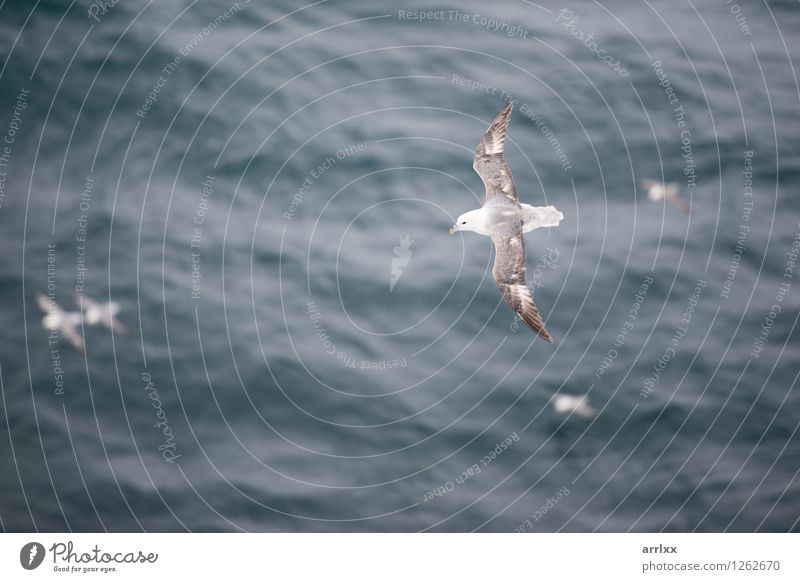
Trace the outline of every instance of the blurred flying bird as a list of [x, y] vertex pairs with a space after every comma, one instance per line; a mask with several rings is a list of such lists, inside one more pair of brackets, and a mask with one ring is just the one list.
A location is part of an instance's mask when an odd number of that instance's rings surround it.
[[686, 201], [679, 196], [679, 187], [677, 183], [673, 182], [665, 184], [662, 182], [649, 179], [643, 179], [640, 183], [642, 187], [647, 191], [648, 198], [652, 201], [659, 201], [665, 198], [677, 208], [683, 212], [689, 214], [690, 210]]
[[596, 410], [588, 404], [588, 396], [574, 396], [563, 394], [558, 394], [553, 402], [554, 409], [557, 413], [566, 414], [573, 412], [578, 415], [585, 418], [591, 418], [595, 416]]
[[400, 245], [393, 247], [393, 252], [394, 256], [391, 261], [390, 293], [392, 292], [403, 272], [403, 270], [408, 264], [413, 254], [410, 248], [413, 243], [409, 235], [404, 235], [400, 240]]

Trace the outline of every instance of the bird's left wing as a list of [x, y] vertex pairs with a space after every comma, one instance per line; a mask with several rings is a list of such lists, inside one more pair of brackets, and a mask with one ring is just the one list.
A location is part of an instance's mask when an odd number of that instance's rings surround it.
[[59, 331], [68, 342], [76, 349], [81, 352], [85, 352], [84, 340], [79, 331], [76, 325], [71, 325], [68, 321], [65, 324], [59, 327]]
[[119, 304], [115, 302], [111, 302], [108, 305], [109, 316], [108, 314], [109, 327], [114, 334], [125, 335], [128, 333], [127, 327], [119, 321], [116, 317], [120, 310]]
[[[40, 292], [36, 292], [36, 302], [41, 311], [46, 314], [50, 313], [51, 307], [51, 303], [48, 297]], [[53, 302], [53, 308], [55, 311], [59, 307]]]
[[690, 209], [688, 204], [679, 194], [677, 185], [671, 183], [665, 190], [665, 195], [668, 200], [677, 208], [686, 214], [690, 214]]
[[547, 341], [552, 343], [552, 338], [546, 329], [540, 314], [534, 302], [532, 294], [526, 280], [526, 253], [523, 235], [521, 227], [508, 232], [498, 231], [492, 232], [492, 238], [496, 251], [495, 263], [492, 272], [497, 285], [504, 299], [509, 305], [531, 329]]

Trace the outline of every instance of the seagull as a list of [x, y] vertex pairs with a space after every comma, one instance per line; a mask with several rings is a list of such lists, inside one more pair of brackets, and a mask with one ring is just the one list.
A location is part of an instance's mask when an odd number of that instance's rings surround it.
[[640, 183], [642, 187], [647, 190], [648, 198], [652, 201], [659, 201], [665, 198], [673, 204], [677, 208], [683, 212], [688, 214], [690, 211], [687, 202], [679, 196], [679, 187], [677, 183], [673, 182], [665, 184], [659, 181], [648, 179], [643, 179]]
[[46, 314], [42, 321], [43, 327], [52, 331], [58, 330], [63, 337], [78, 351], [83, 352], [85, 348], [83, 339], [77, 328], [81, 325], [81, 314], [78, 312], [66, 312], [54, 301], [52, 301], [39, 291], [36, 295], [36, 301], [42, 312]]
[[114, 317], [120, 312], [120, 305], [116, 302], [111, 302], [102, 304], [95, 301], [81, 293], [76, 293], [75, 298], [76, 302], [80, 307], [83, 312], [85, 322], [90, 325], [102, 325], [109, 329], [114, 333], [121, 334], [127, 333], [127, 328]]
[[554, 206], [538, 207], [520, 203], [510, 169], [503, 156], [512, 106], [510, 102], [499, 113], [484, 134], [475, 152], [473, 166], [485, 185], [485, 199], [482, 207], [462, 214], [450, 230], [450, 234], [460, 231], [469, 231], [491, 237], [496, 250], [496, 255], [492, 273], [496, 283], [504, 299], [526, 324], [536, 333], [548, 342], [552, 340], [537, 309], [530, 289], [526, 280], [526, 253], [523, 233], [542, 227], [555, 227], [564, 217]]
[[563, 394], [559, 394], [553, 402], [554, 409], [557, 413], [566, 414], [573, 412], [578, 415], [585, 418], [591, 418], [595, 416], [596, 410], [588, 404], [588, 400], [587, 396], [574, 396]]

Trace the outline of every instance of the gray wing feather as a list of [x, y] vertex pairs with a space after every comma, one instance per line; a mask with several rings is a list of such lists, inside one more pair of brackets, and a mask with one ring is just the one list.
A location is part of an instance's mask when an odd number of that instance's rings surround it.
[[[38, 306], [43, 313], [48, 314], [50, 310], [50, 302], [47, 296], [40, 292], [36, 292], [36, 301]], [[54, 308], [58, 310], [58, 306], [54, 304]]]
[[81, 352], [85, 351], [84, 339], [78, 331], [77, 328], [68, 324], [60, 327], [59, 331], [70, 344], [76, 349]]
[[473, 167], [481, 178], [485, 186], [485, 198], [484, 203], [494, 196], [505, 196], [517, 203], [518, 199], [513, 178], [510, 169], [503, 156], [504, 146], [507, 136], [512, 104], [509, 103], [501, 110], [484, 134], [475, 151]]
[[533, 300], [532, 294], [526, 280], [526, 253], [522, 229], [518, 227], [512, 230], [497, 229], [491, 234], [496, 250], [496, 257], [492, 273], [502, 296], [509, 305], [531, 329], [548, 342], [552, 342], [552, 338], [546, 329], [540, 314]]

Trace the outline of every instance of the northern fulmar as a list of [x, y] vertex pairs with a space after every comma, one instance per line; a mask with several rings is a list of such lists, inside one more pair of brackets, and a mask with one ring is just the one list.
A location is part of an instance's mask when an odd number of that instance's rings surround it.
[[676, 182], [664, 183], [659, 181], [648, 179], [642, 179], [640, 183], [643, 189], [647, 190], [648, 198], [652, 201], [657, 202], [665, 199], [672, 203], [677, 208], [687, 214], [691, 213], [688, 203], [679, 195], [679, 186]]
[[553, 206], [537, 207], [520, 203], [510, 169], [503, 156], [512, 106], [510, 102], [499, 113], [484, 134], [475, 152], [473, 166], [485, 185], [485, 198], [482, 207], [462, 214], [450, 230], [450, 234], [460, 231], [469, 231], [491, 237], [495, 247], [496, 255], [492, 273], [503, 298], [529, 327], [548, 342], [552, 341], [533, 299], [532, 293], [526, 281], [526, 252], [523, 234], [540, 227], [555, 227], [563, 218], [563, 214]]

